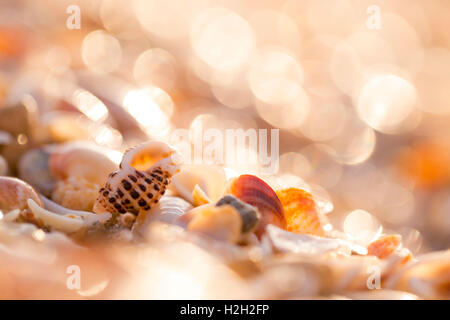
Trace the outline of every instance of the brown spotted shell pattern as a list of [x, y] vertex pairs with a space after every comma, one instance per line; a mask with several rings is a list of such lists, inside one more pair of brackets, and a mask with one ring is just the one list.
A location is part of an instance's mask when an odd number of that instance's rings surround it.
[[100, 189], [98, 197], [94, 206], [95, 213], [102, 213], [106, 212], [124, 214], [128, 212], [137, 216], [141, 213], [146, 214], [159, 200], [165, 192], [172, 176], [180, 170], [180, 156], [175, 150], [164, 142], [156, 141], [149, 141], [128, 150], [124, 155], [119, 170], [110, 174], [105, 186]]

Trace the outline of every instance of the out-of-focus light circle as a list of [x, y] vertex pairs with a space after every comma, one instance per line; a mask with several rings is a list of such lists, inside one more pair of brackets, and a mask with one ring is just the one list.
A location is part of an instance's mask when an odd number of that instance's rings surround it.
[[406, 225], [411, 218], [415, 208], [415, 200], [413, 194], [407, 189], [399, 185], [392, 182], [388, 182], [381, 191], [382, 196], [377, 203], [378, 208], [377, 212], [379, 212], [378, 217], [383, 221], [385, 221], [393, 225]]
[[58, 46], [54, 46], [56, 47], [53, 47], [49, 50], [48, 51], [46, 55], [46, 64], [48, 68], [55, 72], [66, 72], [70, 65], [72, 59], [71, 58], [70, 52], [66, 49], [62, 47]]
[[339, 101], [318, 101], [316, 104], [313, 99], [311, 110], [303, 123], [299, 129], [302, 134], [313, 141], [326, 141], [333, 138], [341, 131], [345, 117], [345, 108]]
[[262, 52], [255, 57], [250, 65], [249, 80], [250, 88], [257, 99], [268, 104], [283, 104], [292, 101], [297, 98], [298, 94], [303, 91], [301, 86], [303, 81], [303, 71], [299, 63], [290, 55], [280, 50], [270, 49]]
[[228, 107], [235, 109], [241, 109], [250, 106], [252, 102], [252, 97], [249, 92], [248, 88], [236, 87], [232, 85], [226, 86], [215, 86], [212, 88], [212, 92], [216, 99], [220, 102]]
[[307, 177], [311, 174], [311, 170], [310, 165], [307, 158], [300, 153], [296, 152], [288, 152], [281, 155], [279, 161], [279, 167], [281, 173], [291, 173], [303, 178]]
[[382, 231], [382, 227], [378, 221], [371, 214], [366, 211], [358, 209], [349, 213], [345, 219], [343, 225], [343, 229], [346, 235], [352, 240], [362, 245], [366, 246], [379, 237]]
[[302, 64], [305, 75], [304, 87], [307, 92], [313, 95], [318, 97], [331, 99], [340, 97], [340, 93], [334, 84], [329, 71], [329, 65], [327, 62], [319, 60], [304, 60]]
[[258, 45], [282, 46], [290, 50], [295, 51], [299, 50], [301, 41], [297, 25], [292, 18], [287, 15], [271, 10], [262, 10], [254, 13], [249, 17], [249, 22], [256, 34], [256, 41]]
[[[390, 47], [395, 55], [395, 64], [402, 69], [408, 71], [411, 75], [415, 75], [420, 68], [422, 63], [422, 59], [421, 55], [422, 45], [418, 35], [416, 31], [404, 17], [391, 12], [382, 12], [381, 15], [382, 16], [381, 20], [382, 26], [377, 32]], [[364, 23], [360, 29], [366, 31], [367, 27]]]
[[420, 108], [425, 112], [435, 114], [450, 114], [450, 61], [450, 51], [445, 48], [436, 47], [438, 48], [430, 48], [425, 50], [423, 68], [416, 78], [416, 83], [418, 92], [421, 98]]
[[118, 37], [126, 39], [131, 39], [139, 35], [141, 30], [139, 25], [136, 19], [131, 5], [124, 5], [123, 0], [102, 0], [100, 5], [99, 14], [102, 22], [106, 30]]
[[209, 0], [133, 0], [133, 5], [134, 11], [140, 23], [150, 34], [162, 39], [172, 40], [179, 39], [187, 35], [191, 24], [194, 18], [206, 5]]
[[232, 71], [242, 66], [248, 59], [252, 52], [254, 41], [253, 31], [247, 21], [232, 11], [224, 8], [213, 8], [202, 11], [195, 19], [192, 25], [190, 36], [191, 44], [196, 54], [206, 63], [212, 68], [222, 71]]
[[288, 129], [296, 128], [300, 126], [308, 115], [310, 108], [310, 103], [308, 95], [299, 87], [296, 95], [292, 101], [281, 104], [270, 104], [259, 101], [255, 101], [255, 106], [260, 117], [275, 127], [279, 128]]
[[171, 54], [165, 50], [158, 48], [154, 48], [145, 51], [141, 53], [134, 64], [133, 75], [139, 85], [144, 86], [149, 85], [164, 88], [162, 89], [168, 90], [172, 89], [176, 81], [175, 60]]
[[384, 64], [395, 63], [396, 56], [389, 43], [377, 34], [365, 31], [355, 33], [350, 36], [336, 45], [330, 60], [330, 74], [336, 86], [343, 92], [351, 95], [355, 89], [360, 84], [364, 69], [375, 64]]
[[[334, 1], [322, 0], [307, 1], [306, 21], [308, 26], [316, 32], [320, 32], [332, 34], [345, 34], [349, 32], [353, 26], [355, 19], [355, 14], [353, 6], [348, 0], [336, 0]], [[326, 19], [323, 15], [326, 14]]]
[[353, 90], [355, 85], [359, 79], [361, 71], [361, 65], [360, 65], [356, 51], [348, 42], [342, 41], [335, 48], [330, 59], [330, 73], [333, 80], [336, 86], [344, 93], [351, 94]]
[[376, 145], [376, 135], [373, 129], [368, 126], [357, 117], [350, 113], [346, 114], [342, 128], [336, 136], [321, 146], [323, 150], [330, 154], [334, 159], [336, 161], [343, 164], [353, 165], [361, 163], [367, 160], [372, 154]]
[[312, 144], [305, 147], [300, 150], [300, 154], [304, 156], [307, 160], [309, 164], [309, 171], [304, 173], [309, 175], [301, 176], [309, 183], [319, 185], [325, 188], [330, 188], [336, 185], [341, 178], [343, 169], [341, 164], [337, 163], [326, 153], [316, 144]]
[[124, 107], [142, 127], [149, 135], [159, 137], [166, 135], [170, 129], [170, 124], [169, 119], [173, 111], [173, 101], [167, 93], [159, 88], [153, 87], [148, 87], [141, 89], [128, 91], [123, 100], [123, 105]]
[[409, 116], [416, 106], [417, 100], [417, 94], [413, 85], [404, 79], [394, 75], [379, 75], [369, 79], [365, 84], [359, 96], [357, 106], [358, 112], [362, 120], [376, 130], [387, 133], [394, 133], [397, 127]]
[[117, 69], [121, 61], [122, 52], [120, 43], [116, 38], [101, 30], [97, 30], [90, 33], [84, 38], [81, 49], [82, 60], [91, 71], [102, 73], [109, 73]]
[[104, 121], [108, 116], [108, 111], [106, 107], [101, 100], [88, 91], [80, 89], [75, 91], [72, 97], [72, 100], [75, 106], [91, 120], [96, 122], [99, 121]]

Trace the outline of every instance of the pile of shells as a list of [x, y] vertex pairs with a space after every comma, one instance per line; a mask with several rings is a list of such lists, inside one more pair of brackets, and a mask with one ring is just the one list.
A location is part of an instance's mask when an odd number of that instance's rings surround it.
[[[221, 265], [227, 268], [224, 279], [238, 288], [238, 294], [221, 296], [212, 290], [207, 297], [284, 298], [314, 298], [391, 299], [449, 298], [450, 255], [448, 251], [424, 256], [413, 256], [409, 250], [403, 247], [401, 237], [395, 234], [381, 235], [367, 246], [354, 242], [332, 228], [311, 194], [295, 187], [275, 190], [260, 178], [253, 175], [243, 175], [227, 179], [223, 167], [205, 166], [203, 175], [200, 166], [183, 166], [179, 152], [162, 141], [150, 140], [129, 149], [122, 153], [85, 142], [71, 142], [53, 145], [45, 145], [26, 151], [20, 158], [17, 178], [4, 176], [9, 171], [5, 161], [0, 162], [2, 171], [0, 178], [0, 241], [26, 234], [53, 242], [53, 235], [64, 238], [71, 246], [100, 247], [116, 267], [133, 268], [135, 258], [123, 260], [124, 250], [130, 255], [142, 254], [138, 248], [145, 244], [157, 250], [163, 250], [163, 258], [175, 247], [189, 245], [198, 257], [213, 265]], [[111, 284], [103, 287], [94, 297], [118, 297]], [[110, 281], [115, 281], [114, 289], [136, 285], [136, 280], [129, 279], [127, 284], [117, 280], [112, 272]], [[176, 270], [183, 267], [171, 260], [171, 268]], [[137, 297], [148, 297], [145, 292]], [[102, 255], [99, 262], [106, 258]]]

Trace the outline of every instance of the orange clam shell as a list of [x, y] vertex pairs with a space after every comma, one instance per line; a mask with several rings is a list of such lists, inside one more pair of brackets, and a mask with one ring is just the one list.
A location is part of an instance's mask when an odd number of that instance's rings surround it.
[[321, 218], [316, 206], [316, 204], [311, 194], [301, 189], [295, 188], [288, 188], [286, 189], [278, 190], [277, 194], [283, 206], [287, 223], [287, 230], [296, 233], [309, 234], [319, 236], [325, 236], [325, 232], [323, 228], [323, 218]]
[[389, 258], [392, 254], [399, 254], [402, 258], [400, 262], [402, 265], [410, 261], [413, 257], [412, 253], [408, 249], [403, 249], [403, 252], [400, 250], [402, 246], [402, 241], [401, 236], [396, 234], [386, 235], [382, 236], [368, 245], [367, 250], [368, 248], [368, 255], [376, 256], [380, 259], [385, 259]]
[[281, 228], [286, 229], [286, 221], [283, 207], [274, 190], [266, 183], [258, 177], [251, 175], [242, 175], [232, 181], [229, 187], [230, 193], [239, 199], [257, 208], [261, 215], [261, 220], [255, 232], [259, 237], [263, 234], [267, 225], [272, 224]]
[[387, 258], [389, 256], [400, 246], [401, 242], [401, 236], [397, 235], [386, 235], [381, 237], [368, 245], [368, 255], [376, 256], [381, 259]]

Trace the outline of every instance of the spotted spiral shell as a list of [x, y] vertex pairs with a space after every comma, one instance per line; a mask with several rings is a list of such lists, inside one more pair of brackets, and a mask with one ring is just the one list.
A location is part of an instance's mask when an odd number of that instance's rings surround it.
[[[159, 200], [165, 192], [168, 185], [173, 174], [179, 171], [179, 155], [175, 150], [163, 142], [155, 141], [150, 141], [137, 146], [127, 151], [124, 155], [118, 171], [116, 171], [110, 174], [104, 187], [100, 189], [98, 197], [94, 206], [94, 211], [98, 213], [106, 212], [124, 214], [128, 212], [137, 215], [148, 212]], [[148, 168], [142, 169], [147, 164]]]

